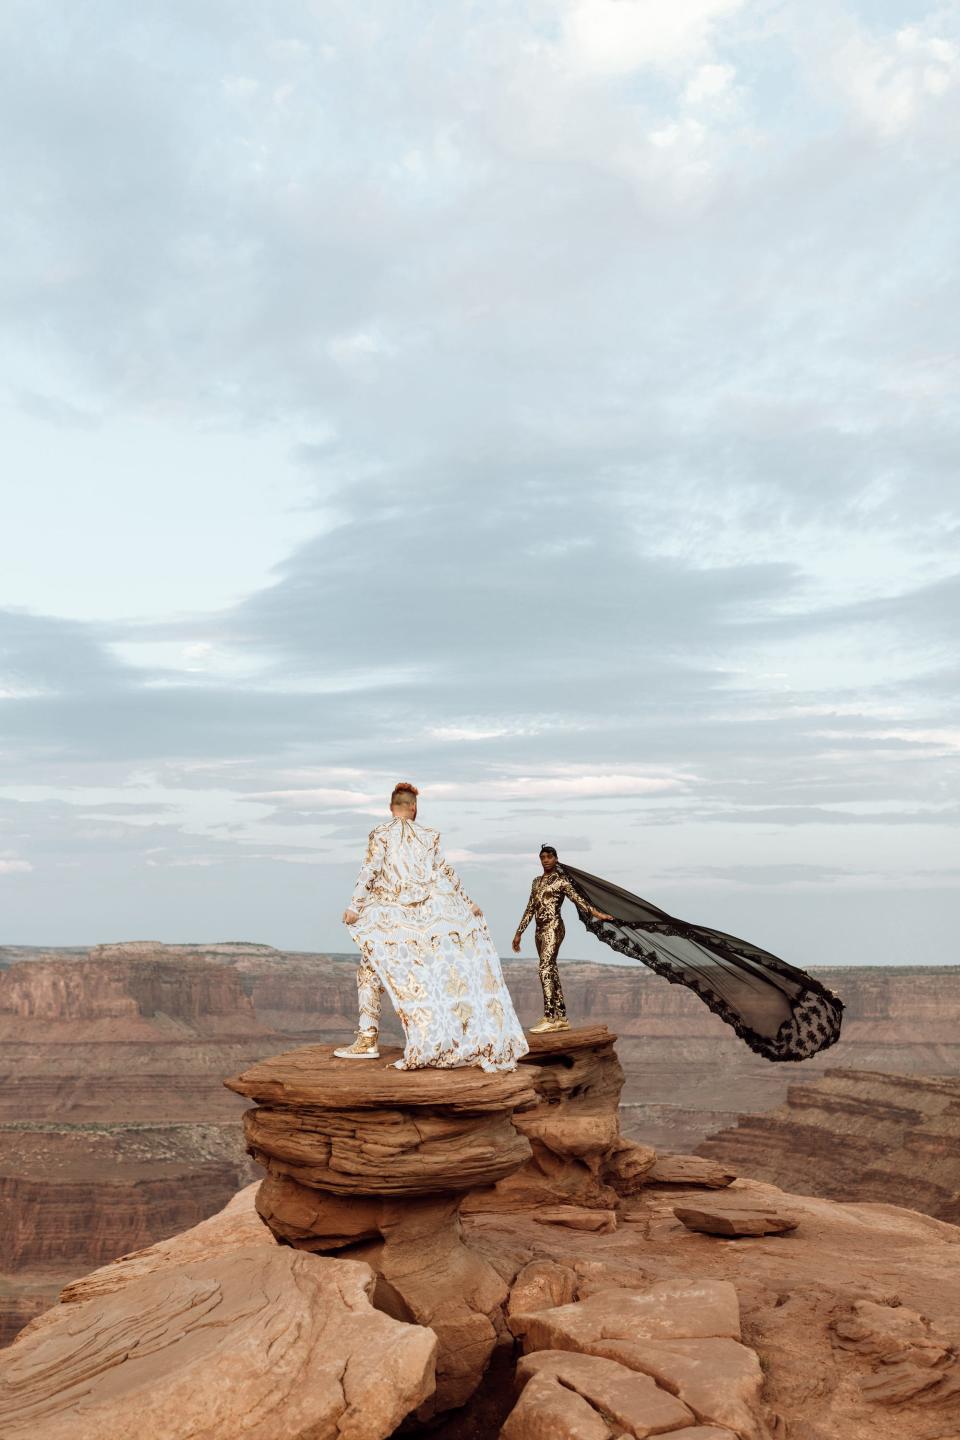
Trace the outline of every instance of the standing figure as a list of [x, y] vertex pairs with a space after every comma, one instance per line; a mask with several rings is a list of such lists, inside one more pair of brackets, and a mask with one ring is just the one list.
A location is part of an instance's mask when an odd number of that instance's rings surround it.
[[500, 961], [480, 907], [469, 899], [455, 870], [441, 853], [439, 832], [416, 822], [418, 790], [403, 781], [395, 786], [389, 807], [393, 818], [373, 829], [351, 902], [343, 917], [362, 955], [358, 971], [359, 1027], [356, 1042], [333, 1052], [343, 1059], [377, 1059], [382, 994], [386, 990], [404, 1028], [405, 1048], [396, 1068], [479, 1066], [487, 1071], [511, 1071], [529, 1048], [503, 978]]
[[622, 886], [569, 865], [559, 865], [552, 846], [540, 851], [545, 874], [534, 882], [530, 900], [514, 942], [515, 951], [530, 915], [535, 913], [545, 997], [562, 1019], [550, 1023], [550, 1009], [535, 1030], [565, 1028], [555, 968], [556, 951], [564, 933], [558, 910], [564, 894], [575, 900], [582, 923], [596, 938], [618, 954], [640, 962], [671, 983], [684, 985], [718, 1016], [755, 1052], [774, 1062], [802, 1062], [834, 1044], [840, 1036], [844, 1004], [819, 978], [785, 961], [755, 943], [708, 926], [674, 916]]
[[590, 902], [574, 885], [567, 874], [559, 867], [557, 853], [553, 846], [543, 845], [539, 853], [543, 873], [532, 881], [530, 896], [512, 943], [513, 952], [519, 953], [521, 938], [532, 917], [535, 921], [535, 942], [539, 958], [539, 974], [544, 1000], [544, 1014], [541, 1020], [531, 1028], [531, 1034], [567, 1030], [569, 1026], [557, 962], [559, 950], [565, 935], [565, 927], [560, 913], [564, 898], [571, 898], [583, 918], [584, 912], [597, 921], [611, 920], [612, 916], [593, 907]]

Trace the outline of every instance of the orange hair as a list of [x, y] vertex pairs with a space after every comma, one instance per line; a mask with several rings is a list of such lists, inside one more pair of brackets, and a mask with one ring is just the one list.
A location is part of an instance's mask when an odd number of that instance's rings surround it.
[[399, 796], [406, 796], [411, 797], [415, 801], [419, 793], [418, 788], [409, 782], [403, 781], [396, 784], [392, 792], [390, 804], [393, 805]]

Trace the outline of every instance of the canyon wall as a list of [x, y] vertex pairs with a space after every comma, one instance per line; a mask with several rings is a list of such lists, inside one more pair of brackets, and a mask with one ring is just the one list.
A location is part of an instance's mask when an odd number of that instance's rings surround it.
[[960, 1078], [926, 1077], [831, 1069], [826, 1075], [790, 1084], [785, 1104], [768, 1113], [743, 1116], [735, 1128], [722, 1130], [700, 1144], [699, 1152], [758, 1178], [798, 1191], [844, 1201], [876, 1201], [900, 1205], [960, 1225]]
[[5, 1343], [74, 1276], [121, 1253], [166, 1237], [212, 1213], [255, 1174], [238, 1127], [243, 1104], [223, 1088], [221, 1077], [279, 1047], [278, 1037], [258, 1019], [238, 970], [180, 953], [169, 955], [151, 945], [147, 953], [92, 958], [52, 956], [17, 962], [0, 971], [0, 1204], [7, 1219], [0, 1235], [0, 1343]]
[[[246, 1154], [238, 1120], [245, 1105], [221, 1080], [296, 1043], [348, 1038], [356, 1025], [355, 956], [290, 953], [240, 941], [183, 947], [136, 942], [81, 951], [0, 947], [0, 1191], [23, 1217], [0, 1258], [0, 1342], [8, 1340], [66, 1281], [107, 1257], [160, 1239], [204, 1218], [256, 1172]], [[624, 1134], [667, 1150], [689, 1150], [745, 1117], [739, 1144], [750, 1145], [748, 1121], [783, 1107], [791, 1082], [809, 1082], [831, 1070], [892, 1072], [929, 1077], [960, 1075], [960, 967], [817, 971], [847, 1002], [843, 1036], [837, 1047], [800, 1066], [770, 1064], [751, 1053], [693, 994], [638, 967], [567, 962], [562, 966], [569, 1011], [575, 1023], [605, 1024], [621, 1037], [617, 1047], [626, 1073], [621, 1116]], [[535, 964], [528, 959], [505, 962], [505, 974], [522, 1020], [530, 1025], [543, 1009]], [[803, 1189], [783, 1145], [768, 1169], [751, 1157], [752, 1173]], [[396, 1020], [386, 1011], [385, 1039], [399, 1036]], [[828, 1146], [823, 1125], [809, 1142]]]

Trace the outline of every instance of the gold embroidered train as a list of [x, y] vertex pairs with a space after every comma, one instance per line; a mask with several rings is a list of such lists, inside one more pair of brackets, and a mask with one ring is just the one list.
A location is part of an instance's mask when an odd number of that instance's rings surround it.
[[396, 816], [373, 829], [349, 909], [360, 917], [348, 928], [363, 957], [358, 973], [361, 1038], [379, 1030], [381, 997], [385, 988], [403, 1026], [407, 1042], [398, 1069], [478, 1065], [488, 1071], [512, 1070], [529, 1048], [504, 981], [500, 961], [485, 920], [464, 891], [459, 876], [441, 852], [439, 832], [412, 820]]

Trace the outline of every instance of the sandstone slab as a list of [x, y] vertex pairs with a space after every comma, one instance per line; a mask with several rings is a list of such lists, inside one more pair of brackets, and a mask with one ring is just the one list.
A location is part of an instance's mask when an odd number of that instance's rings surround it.
[[10, 1440], [126, 1440], [134, 1434], [176, 1440], [302, 1440], [382, 1440], [433, 1391], [436, 1339], [428, 1329], [402, 1324], [372, 1308], [374, 1277], [365, 1265], [317, 1258], [285, 1247], [254, 1246], [141, 1277], [118, 1290], [65, 1308], [57, 1324], [20, 1340], [0, 1356], [0, 1433]]
[[349, 1244], [351, 1257], [365, 1261], [376, 1272], [375, 1304], [396, 1318], [431, 1327], [438, 1337], [437, 1387], [427, 1409], [441, 1409], [462, 1404], [478, 1385], [504, 1325], [503, 1312], [509, 1285], [482, 1255], [464, 1242], [459, 1215], [460, 1196], [453, 1194], [419, 1196], [340, 1196], [269, 1174], [255, 1197], [258, 1211], [274, 1233], [299, 1250], [333, 1254]]
[[525, 1328], [525, 1317], [540, 1310], [566, 1305], [577, 1298], [580, 1278], [572, 1268], [547, 1260], [534, 1260], [525, 1265], [518, 1274], [511, 1289], [506, 1313], [508, 1326], [514, 1335], [523, 1335]]
[[500, 1440], [612, 1440], [616, 1433], [589, 1402], [560, 1383], [553, 1375], [535, 1375], [524, 1388], [517, 1403], [507, 1418], [500, 1432]]
[[531, 1156], [530, 1142], [511, 1124], [511, 1111], [469, 1114], [461, 1110], [447, 1111], [427, 1106], [333, 1110], [312, 1109], [302, 1111], [262, 1106], [244, 1112], [243, 1122], [249, 1153], [275, 1175], [288, 1175], [305, 1185], [344, 1195], [423, 1195], [446, 1191], [462, 1191], [495, 1183], [521, 1166]]
[[652, 1147], [626, 1138], [620, 1137], [611, 1144], [604, 1158], [602, 1177], [621, 1197], [629, 1197], [640, 1192], [657, 1160], [657, 1151]]
[[594, 1209], [570, 1205], [540, 1208], [533, 1213], [533, 1218], [538, 1224], [564, 1226], [571, 1229], [597, 1233], [611, 1233], [617, 1229], [617, 1214], [612, 1210]]
[[740, 1340], [739, 1306], [735, 1287], [727, 1281], [678, 1279], [658, 1282], [644, 1291], [609, 1290], [595, 1293], [584, 1300], [535, 1313], [528, 1318], [525, 1341], [525, 1350], [561, 1349], [585, 1351], [595, 1342], [614, 1339], [635, 1342], [654, 1340], [725, 1337]]
[[686, 1427], [670, 1432], [670, 1440], [739, 1440], [735, 1433], [726, 1428], [709, 1425], [705, 1426]]
[[474, 1067], [441, 1070], [434, 1068], [400, 1072], [392, 1065], [402, 1054], [400, 1047], [382, 1047], [380, 1061], [353, 1062], [336, 1059], [333, 1045], [318, 1044], [299, 1047], [263, 1060], [224, 1082], [228, 1089], [276, 1109], [355, 1111], [360, 1109], [442, 1107], [449, 1112], [509, 1111], [538, 1103], [530, 1069], [521, 1065], [515, 1072], [491, 1074]]
[[925, 1316], [910, 1307], [861, 1299], [853, 1303], [848, 1314], [834, 1320], [833, 1330], [838, 1344], [848, 1351], [854, 1351], [873, 1362], [871, 1369], [859, 1376], [860, 1389], [867, 1400], [880, 1405], [900, 1405], [909, 1401], [932, 1405], [949, 1404], [960, 1410], [960, 1349], [954, 1336], [933, 1325]]
[[665, 1390], [679, 1397], [700, 1421], [727, 1427], [744, 1440], [766, 1440], [767, 1430], [762, 1417], [762, 1398], [763, 1375], [756, 1352], [732, 1338], [707, 1338], [692, 1339], [628, 1341], [607, 1339], [591, 1342], [589, 1354], [604, 1356], [650, 1377]]
[[60, 1292], [60, 1303], [36, 1316], [20, 1333], [19, 1338], [58, 1323], [64, 1307], [121, 1289], [128, 1284], [156, 1272], [176, 1267], [186, 1262], [210, 1259], [239, 1249], [255, 1246], [275, 1248], [278, 1242], [256, 1211], [257, 1182], [238, 1192], [221, 1211], [187, 1230], [152, 1245], [125, 1255], [67, 1284]]
[[636, 1372], [616, 1362], [592, 1355], [574, 1354], [564, 1351], [546, 1351], [523, 1356], [517, 1368], [517, 1385], [524, 1386], [535, 1377], [545, 1376], [555, 1380], [568, 1391], [583, 1398], [613, 1429], [614, 1434], [624, 1434], [644, 1440], [649, 1436], [673, 1430], [696, 1418], [684, 1403], [660, 1387], [647, 1375]]
[[799, 1217], [780, 1206], [725, 1200], [721, 1203], [676, 1206], [672, 1211], [687, 1229], [713, 1235], [731, 1237], [746, 1237], [788, 1233], [798, 1227]]
[[669, 1154], [658, 1152], [646, 1175], [647, 1183], [660, 1185], [699, 1186], [716, 1189], [728, 1187], [737, 1177], [736, 1170], [716, 1160], [703, 1158], [695, 1155]]

